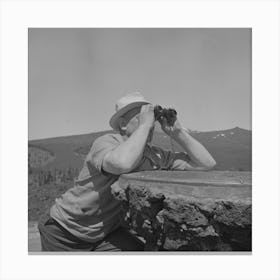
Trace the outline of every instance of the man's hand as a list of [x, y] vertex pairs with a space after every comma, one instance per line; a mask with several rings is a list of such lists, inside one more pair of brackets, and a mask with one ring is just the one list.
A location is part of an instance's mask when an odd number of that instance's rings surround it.
[[164, 132], [171, 137], [174, 137], [179, 132], [183, 130], [183, 128], [180, 123], [178, 119], [174, 122], [173, 126], [171, 126], [168, 124], [166, 119], [164, 117], [161, 122], [161, 127]]
[[155, 120], [154, 115], [154, 109], [152, 105], [150, 105], [152, 104], [142, 105], [141, 110], [139, 116], [139, 126], [142, 125], [146, 125], [150, 128], [152, 128], [154, 125]]

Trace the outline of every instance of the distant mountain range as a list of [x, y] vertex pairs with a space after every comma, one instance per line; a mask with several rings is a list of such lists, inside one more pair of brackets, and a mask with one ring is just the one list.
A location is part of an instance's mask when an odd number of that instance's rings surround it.
[[[29, 163], [30, 167], [38, 167], [38, 162], [41, 162], [41, 168], [50, 170], [56, 168], [66, 168], [71, 167], [81, 169], [83, 162], [83, 157], [86, 155], [95, 139], [107, 133], [112, 133], [112, 131], [103, 131], [87, 134], [52, 138], [29, 141]], [[203, 132], [195, 131], [191, 132], [192, 136], [202, 143], [214, 157], [217, 163], [216, 170], [228, 170], [251, 171], [252, 163], [252, 132], [238, 127], [226, 130]], [[154, 134], [153, 143], [165, 149], [173, 149], [177, 151], [183, 150], [180, 147], [159, 129], [156, 129]], [[46, 156], [46, 151], [49, 151], [49, 157]], [[42, 157], [41, 160], [38, 160], [38, 155]], [[42, 153], [38, 152], [42, 148]]]

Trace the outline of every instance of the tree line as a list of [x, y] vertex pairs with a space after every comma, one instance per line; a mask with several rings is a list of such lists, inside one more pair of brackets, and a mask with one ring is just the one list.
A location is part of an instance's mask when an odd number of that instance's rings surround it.
[[79, 171], [78, 168], [74, 168], [70, 166], [70, 167], [61, 169], [57, 168], [45, 170], [46, 169], [35, 169], [30, 167], [30, 164], [28, 167], [28, 178], [29, 184], [34, 184], [38, 186], [42, 186], [43, 185], [52, 183], [57, 184], [65, 183], [71, 181], [72, 181], [79, 175]]

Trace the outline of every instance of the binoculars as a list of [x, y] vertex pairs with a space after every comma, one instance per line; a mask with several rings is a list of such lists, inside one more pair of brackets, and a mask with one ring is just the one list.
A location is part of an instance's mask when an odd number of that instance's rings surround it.
[[177, 118], [177, 113], [175, 109], [171, 108], [163, 108], [159, 105], [156, 105], [154, 108], [154, 112], [155, 120], [160, 122], [160, 123], [164, 120], [162, 119], [166, 119], [167, 123], [169, 126], [173, 126]]

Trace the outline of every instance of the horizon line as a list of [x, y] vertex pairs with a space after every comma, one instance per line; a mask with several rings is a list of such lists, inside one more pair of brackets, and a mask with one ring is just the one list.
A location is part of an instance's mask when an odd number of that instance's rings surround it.
[[[87, 135], [95, 133], [106, 132], [110, 132], [115, 130], [111, 129], [106, 129], [108, 130], [94, 131], [81, 133], [75, 134], [60, 135], [54, 136], [49, 136], [41, 138], [35, 138], [29, 139], [28, 137], [28, 141], [35, 141], [51, 139], [58, 138], [68, 137], [79, 136]], [[249, 129], [238, 126], [235, 126], [235, 127], [224, 129], [220, 129], [206, 130], [202, 130], [190, 129], [190, 131], [195, 132], [209, 132], [220, 131], [231, 130], [237, 128], [239, 128], [245, 130], [252, 131], [252, 129]]]

